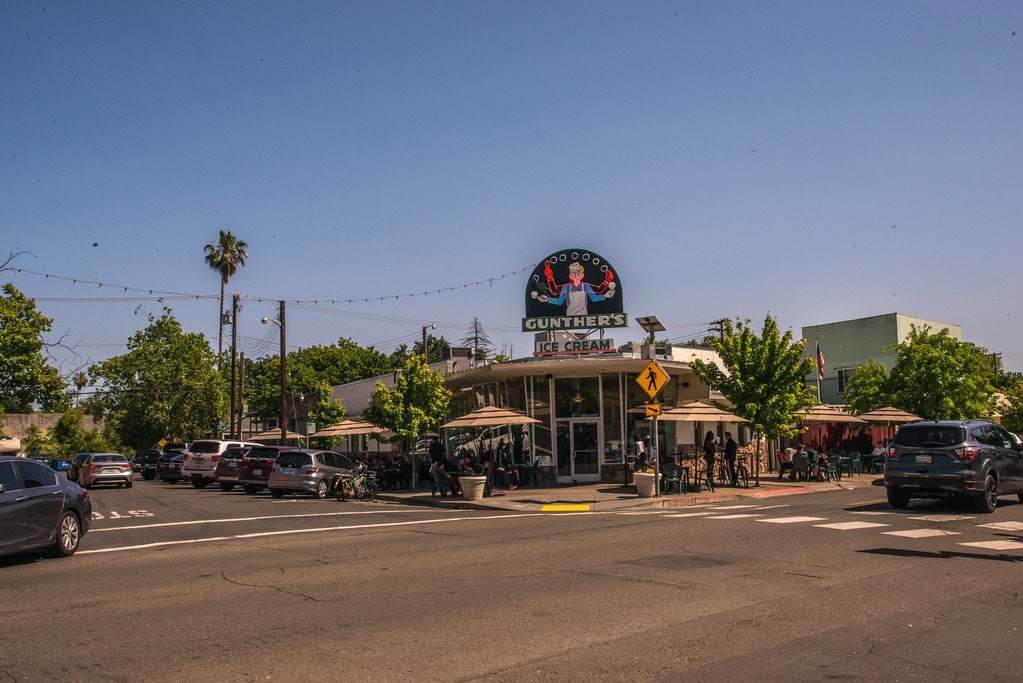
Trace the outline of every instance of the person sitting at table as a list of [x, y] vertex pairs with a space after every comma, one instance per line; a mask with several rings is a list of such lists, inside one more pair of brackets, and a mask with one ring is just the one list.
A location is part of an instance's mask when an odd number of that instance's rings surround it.
[[[448, 486], [454, 495], [457, 484], [451, 476], [446, 472], [443, 460], [439, 460], [431, 465], [430, 472], [433, 483], [440, 486]], [[442, 488], [441, 493], [442, 497], [446, 496], [446, 489]]]
[[794, 468], [793, 457], [795, 453], [794, 449], [790, 448], [785, 448], [777, 452], [779, 467], [778, 479], [781, 480], [785, 472], [788, 471], [790, 479], [794, 479], [795, 475]]
[[828, 469], [829, 463], [829, 457], [826, 448], [822, 448], [818, 454], [815, 463], [814, 472], [817, 479], [823, 482], [827, 477], [826, 470]]

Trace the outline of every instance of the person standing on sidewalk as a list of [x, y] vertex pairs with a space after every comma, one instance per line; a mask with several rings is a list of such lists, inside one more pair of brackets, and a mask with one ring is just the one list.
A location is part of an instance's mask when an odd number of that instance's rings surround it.
[[712, 483], [714, 467], [714, 459], [716, 447], [715, 442], [716, 440], [713, 431], [708, 431], [703, 442], [703, 459], [705, 460], [706, 474], [706, 479], [709, 489], [713, 491]]
[[737, 483], [736, 461], [737, 457], [737, 444], [732, 437], [731, 432], [726, 432], [725, 435], [726, 440], [725, 445], [724, 455], [727, 466], [729, 477], [729, 482], [731, 486], [735, 487]]

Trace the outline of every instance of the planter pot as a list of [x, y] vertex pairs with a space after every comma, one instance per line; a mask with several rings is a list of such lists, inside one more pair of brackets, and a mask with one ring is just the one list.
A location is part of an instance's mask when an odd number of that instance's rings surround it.
[[656, 492], [655, 482], [656, 480], [656, 475], [652, 473], [637, 473], [633, 473], [633, 477], [639, 497], [648, 498], [654, 497]]
[[486, 476], [460, 476], [458, 480], [459, 485], [462, 491], [463, 498], [468, 501], [482, 501], [484, 496], [484, 491], [486, 480]]

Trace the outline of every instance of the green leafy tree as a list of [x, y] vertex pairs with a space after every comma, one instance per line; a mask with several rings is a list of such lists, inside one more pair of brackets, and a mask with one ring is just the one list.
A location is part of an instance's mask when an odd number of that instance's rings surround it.
[[312, 399], [309, 414], [309, 420], [315, 423], [318, 429], [340, 423], [345, 417], [345, 408], [340, 400], [331, 401], [332, 388], [330, 383], [324, 380], [318, 383], [311, 395]]
[[[340, 338], [335, 345], [309, 347], [288, 354], [286, 392], [289, 400], [314, 393], [323, 381], [331, 387], [389, 373], [396, 367], [392, 358], [369, 347], [362, 347], [350, 339]], [[278, 354], [261, 358], [251, 363], [247, 360], [246, 375], [246, 400], [249, 414], [260, 420], [278, 417], [280, 413], [280, 362]]]
[[408, 452], [410, 444], [427, 431], [436, 429], [448, 412], [452, 394], [444, 385], [444, 378], [439, 374], [429, 369], [422, 357], [414, 355], [407, 359], [394, 388], [390, 389], [378, 382], [369, 405], [364, 413], [365, 418], [373, 424], [393, 432], [402, 444], [404, 451]]
[[887, 392], [888, 373], [885, 366], [877, 364], [870, 358], [867, 365], [857, 367], [845, 386], [845, 398], [852, 411], [856, 414], [860, 414], [895, 403]]
[[12, 284], [8, 283], [3, 286], [3, 295], [0, 299], [0, 404], [10, 413], [20, 413], [31, 412], [33, 405], [37, 403], [45, 410], [51, 411], [65, 406], [64, 389], [65, 385], [57, 370], [47, 362], [43, 352], [45, 347], [44, 334], [52, 330], [52, 320], [37, 311], [34, 300], [26, 297]]
[[118, 450], [116, 446], [101, 433], [97, 430], [84, 428], [84, 412], [80, 409], [70, 409], [64, 413], [53, 429], [52, 438], [56, 445], [57, 454], [66, 458], [72, 457], [76, 454], [82, 452], [101, 452]]
[[884, 388], [899, 407], [929, 419], [939, 420], [976, 418], [989, 414], [994, 387], [995, 370], [985, 349], [953, 338], [946, 328], [933, 334], [927, 326], [921, 329], [913, 326], [905, 341], [892, 347], [897, 350], [898, 355]]
[[128, 352], [90, 367], [90, 376], [94, 382], [102, 381], [104, 387], [93, 403], [104, 413], [119, 439], [137, 450], [150, 447], [162, 438], [173, 437], [190, 440], [208, 433], [215, 428], [224, 406], [223, 384], [215, 368], [215, 359], [203, 335], [195, 333], [185, 333], [168, 308], [157, 320], [150, 316], [147, 328], [136, 333], [127, 343]]
[[1003, 398], [997, 410], [1002, 413], [1001, 423], [1009, 430], [1018, 434], [1023, 433], [1023, 378], [1003, 385]]
[[218, 360], [223, 352], [223, 333], [225, 288], [229, 279], [235, 275], [239, 267], [244, 266], [247, 256], [247, 242], [238, 239], [229, 231], [219, 230], [219, 237], [204, 246], [206, 264], [220, 275], [220, 284], [218, 350], [217, 354]]
[[22, 450], [26, 453], [55, 453], [57, 448], [56, 442], [37, 425], [33, 424], [28, 427], [25, 435], [22, 441]]
[[796, 432], [788, 426], [796, 422], [795, 412], [816, 403], [815, 393], [805, 385], [804, 378], [814, 370], [814, 361], [804, 356], [805, 340], [793, 341], [792, 331], [788, 330], [782, 335], [773, 317], [768, 314], [764, 321], [761, 334], [757, 334], [748, 321], [723, 321], [723, 333], [720, 338], [710, 340], [710, 347], [717, 351], [724, 367], [720, 368], [716, 364], [694, 359], [691, 364], [698, 377], [710, 387], [721, 392], [732, 405], [732, 412], [748, 420], [753, 431], [772, 439], [791, 436]]

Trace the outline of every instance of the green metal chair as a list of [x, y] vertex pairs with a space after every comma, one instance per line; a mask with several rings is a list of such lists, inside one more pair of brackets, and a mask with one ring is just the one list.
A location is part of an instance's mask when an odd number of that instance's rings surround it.
[[677, 463], [666, 463], [663, 470], [665, 492], [670, 492], [674, 485], [680, 494], [686, 494], [688, 487], [688, 476], [686, 470]]
[[810, 460], [807, 453], [801, 452], [797, 452], [793, 457], [793, 472], [796, 480], [809, 480]]
[[836, 482], [841, 481], [843, 457], [838, 455], [831, 455], [829, 458], [827, 467], [824, 471], [827, 481], [835, 480]]

